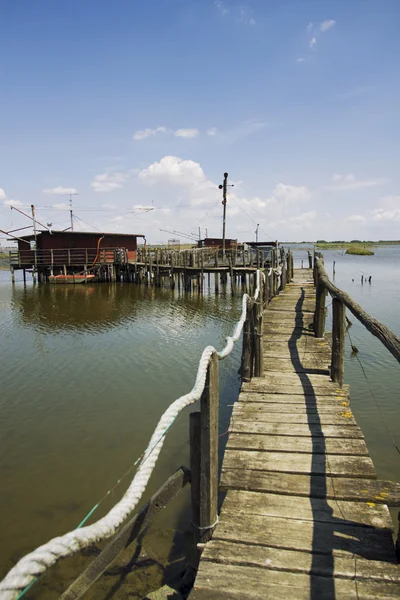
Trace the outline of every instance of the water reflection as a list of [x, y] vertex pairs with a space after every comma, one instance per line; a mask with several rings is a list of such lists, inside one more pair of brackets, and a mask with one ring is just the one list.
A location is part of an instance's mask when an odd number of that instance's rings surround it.
[[[44, 285], [25, 288], [16, 286], [12, 289], [12, 306], [24, 326], [47, 331], [102, 331], [113, 328], [129, 321], [131, 323], [140, 317], [147, 318], [154, 318], [154, 303], [161, 305], [165, 329], [178, 329], [189, 322], [191, 326], [199, 325], [204, 316], [221, 318], [221, 314], [229, 312], [233, 319], [237, 311], [235, 304], [230, 301], [229, 295], [225, 294], [215, 297], [210, 294], [200, 295], [196, 293], [191, 294], [165, 289], [132, 285], [117, 284], [75, 285]], [[168, 311], [165, 311], [165, 301], [170, 302]], [[157, 327], [163, 330], [162, 324], [158, 322]]]

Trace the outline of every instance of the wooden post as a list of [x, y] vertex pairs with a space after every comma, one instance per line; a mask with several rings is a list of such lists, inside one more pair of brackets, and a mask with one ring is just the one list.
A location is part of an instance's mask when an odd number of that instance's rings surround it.
[[325, 310], [326, 291], [325, 286], [320, 282], [317, 271], [316, 294], [316, 304], [314, 316], [314, 325], [315, 337], [320, 338], [324, 337], [325, 325], [325, 318], [326, 308]]
[[287, 274], [286, 264], [284, 259], [282, 263], [281, 283], [280, 289], [281, 291], [285, 290], [286, 286]]
[[333, 320], [332, 329], [332, 349], [331, 372], [332, 381], [339, 383], [339, 387], [343, 387], [344, 377], [344, 362], [345, 340], [345, 307], [342, 301], [336, 298], [333, 298], [332, 303]]
[[245, 322], [243, 328], [242, 355], [242, 368], [241, 366], [242, 381], [248, 382], [251, 380], [252, 370], [252, 350], [251, 346], [252, 342], [252, 309], [253, 301], [248, 300], [247, 305], [247, 313]]
[[199, 530], [198, 526], [200, 519], [200, 466], [201, 460], [200, 455], [201, 433], [201, 415], [200, 410], [196, 412], [190, 413], [189, 418], [190, 442], [190, 462], [191, 484], [191, 498], [192, 512], [193, 534], [195, 548], [199, 540]]
[[308, 258], [309, 264], [309, 268], [312, 269], [313, 267], [312, 255], [310, 251], [308, 251]]
[[26, 271], [24, 267], [23, 272], [23, 278], [24, 286], [26, 286]]
[[198, 525], [200, 542], [204, 543], [211, 539], [217, 520], [218, 496], [218, 426], [219, 404], [219, 361], [217, 353], [213, 353], [208, 366], [205, 388], [202, 395], [200, 405], [201, 418], [200, 429], [200, 471], [199, 518]]
[[10, 268], [12, 282], [14, 285], [15, 281], [15, 273], [14, 268], [12, 265]]
[[260, 293], [258, 299], [254, 304], [253, 313], [253, 320], [254, 324], [253, 333], [254, 363], [254, 377], [263, 377], [264, 370], [263, 363], [263, 287], [263, 279], [261, 274], [260, 279]]
[[400, 563], [400, 511], [398, 514], [398, 525], [399, 523], [398, 530], [396, 544], [395, 548], [396, 552], [397, 559]]

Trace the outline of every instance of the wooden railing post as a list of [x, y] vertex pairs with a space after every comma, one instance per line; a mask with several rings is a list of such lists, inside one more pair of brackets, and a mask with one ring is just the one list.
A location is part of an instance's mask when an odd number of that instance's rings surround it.
[[344, 380], [344, 362], [345, 340], [345, 307], [342, 301], [336, 298], [333, 298], [332, 303], [333, 320], [332, 329], [332, 349], [331, 372], [332, 381], [339, 383], [342, 388]]
[[260, 275], [260, 292], [257, 300], [253, 306], [253, 337], [254, 359], [254, 377], [263, 377], [264, 370], [263, 365], [263, 289], [263, 278], [261, 273]]
[[325, 305], [326, 295], [326, 291], [325, 287], [321, 281], [318, 274], [318, 270], [316, 270], [316, 304], [314, 316], [314, 327], [315, 337], [320, 338], [324, 337], [325, 325], [325, 318], [326, 312]]
[[252, 337], [251, 333], [252, 325], [252, 301], [248, 299], [247, 306], [247, 313], [245, 322], [243, 328], [242, 353], [242, 363], [241, 368], [242, 380], [248, 383], [251, 379], [252, 371]]
[[287, 281], [287, 273], [286, 262], [284, 258], [283, 257], [282, 267], [281, 280], [281, 284], [280, 289], [281, 291], [285, 290]]
[[200, 410], [196, 412], [190, 413], [189, 420], [190, 442], [190, 453], [191, 493], [192, 515], [194, 546], [199, 542], [199, 530], [198, 525], [200, 521], [200, 468], [201, 420], [201, 415]]
[[308, 251], [308, 255], [309, 267], [311, 269], [313, 268], [313, 264], [312, 255], [310, 251]]
[[211, 538], [217, 519], [218, 497], [218, 427], [219, 405], [219, 359], [217, 354], [213, 353], [208, 366], [205, 387], [201, 398], [200, 409], [201, 416], [200, 431], [200, 479], [199, 502], [199, 518], [198, 525], [200, 542], [205, 543]]

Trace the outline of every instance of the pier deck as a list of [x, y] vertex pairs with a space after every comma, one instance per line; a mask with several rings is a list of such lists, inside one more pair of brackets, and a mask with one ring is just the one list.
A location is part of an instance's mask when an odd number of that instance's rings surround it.
[[264, 313], [263, 325], [264, 343], [264, 376], [243, 384], [238, 402], [234, 406], [230, 424], [230, 431], [223, 462], [220, 489], [227, 492], [212, 539], [204, 547], [191, 600], [255, 599], [339, 599], [400, 598], [400, 567], [397, 563], [392, 534], [393, 526], [387, 504], [398, 505], [399, 484], [378, 481], [363, 435], [351, 412], [348, 385], [341, 388], [330, 379], [329, 370], [331, 352], [327, 340], [315, 338], [312, 329], [315, 294], [311, 269], [295, 270], [293, 280], [280, 295], [274, 298]]

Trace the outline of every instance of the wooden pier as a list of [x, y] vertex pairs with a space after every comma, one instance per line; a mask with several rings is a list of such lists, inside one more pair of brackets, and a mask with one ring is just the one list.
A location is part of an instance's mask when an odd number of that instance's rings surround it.
[[[190, 482], [192, 503], [193, 555], [188, 561], [188, 578], [178, 587], [189, 600], [259, 600], [287, 598], [295, 600], [363, 600], [400, 598], [400, 534], [395, 544], [389, 507], [400, 507], [400, 483], [379, 480], [362, 434], [351, 411], [349, 386], [344, 385], [345, 307], [400, 361], [400, 338], [371, 316], [328, 279], [321, 256], [308, 257], [309, 269], [293, 269], [293, 254], [273, 248], [268, 269], [263, 256], [239, 257], [228, 257], [229, 266], [219, 264], [219, 254], [196, 254], [161, 256], [154, 266], [152, 253], [146, 251], [136, 272], [138, 278], [141, 269], [149, 282], [158, 279], [163, 269], [185, 279], [190, 269], [201, 274], [215, 268], [216, 282], [226, 268], [230, 274], [232, 293], [236, 290], [239, 268], [243, 268], [245, 290], [252, 294], [243, 298], [241, 388], [238, 400], [234, 405], [219, 479], [219, 361], [228, 354], [227, 349], [235, 340], [230, 337], [223, 352], [208, 348], [208, 362], [203, 364], [205, 383], [195, 400], [200, 400], [200, 410], [190, 413], [190, 470], [183, 466], [173, 474], [141, 510], [129, 518], [61, 597], [66, 600], [79, 599], [110, 566], [119, 554], [143, 535], [151, 519]], [[332, 297], [332, 343], [325, 334], [327, 293]]]
[[[400, 598], [400, 566], [397, 562], [392, 534], [393, 526], [388, 507], [400, 505], [400, 485], [378, 479], [362, 433], [351, 412], [348, 386], [343, 385], [344, 330], [344, 306], [334, 305], [332, 351], [323, 335], [326, 290], [317, 276], [317, 294], [311, 269], [294, 270], [292, 281], [269, 305], [263, 316], [263, 371], [260, 376], [243, 383], [238, 402], [234, 405], [220, 479], [220, 491], [227, 491], [211, 541], [198, 545], [202, 552], [198, 572], [190, 599], [203, 600], [291, 598], [312, 600], [335, 599]], [[319, 326], [321, 337], [314, 337]]]

